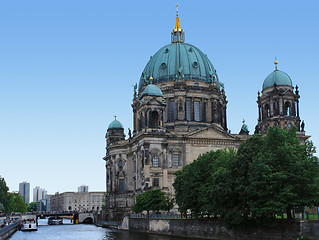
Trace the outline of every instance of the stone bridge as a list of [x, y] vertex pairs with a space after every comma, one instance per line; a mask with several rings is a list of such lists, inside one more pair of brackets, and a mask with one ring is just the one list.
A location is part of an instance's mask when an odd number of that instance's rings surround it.
[[82, 223], [91, 224], [95, 223], [95, 218], [93, 213], [79, 213], [78, 216], [78, 223]]

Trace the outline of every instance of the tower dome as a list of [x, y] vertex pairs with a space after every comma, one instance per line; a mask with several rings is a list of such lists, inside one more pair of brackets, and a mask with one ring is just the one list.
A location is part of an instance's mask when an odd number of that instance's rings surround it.
[[109, 124], [108, 129], [108, 130], [117, 129], [123, 129], [124, 130], [123, 126], [120, 122], [115, 119], [116, 120], [114, 120]]
[[151, 96], [164, 97], [162, 92], [159, 87], [155, 86], [157, 85], [150, 84], [148, 85], [147, 86], [142, 93], [140, 97], [140, 99], [144, 97], [145, 96]]
[[278, 70], [277, 67], [278, 62], [276, 60], [275, 62], [275, 66], [276, 64], [275, 70], [269, 74], [266, 78], [263, 83], [262, 90], [274, 86], [275, 84], [278, 86], [288, 86], [292, 87], [292, 81], [288, 74], [287, 74], [284, 72]]

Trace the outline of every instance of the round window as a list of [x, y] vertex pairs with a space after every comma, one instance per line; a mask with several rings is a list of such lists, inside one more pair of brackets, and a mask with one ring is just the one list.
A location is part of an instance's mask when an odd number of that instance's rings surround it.
[[162, 63], [161, 66], [162, 69], [165, 69], [167, 65], [164, 63]]

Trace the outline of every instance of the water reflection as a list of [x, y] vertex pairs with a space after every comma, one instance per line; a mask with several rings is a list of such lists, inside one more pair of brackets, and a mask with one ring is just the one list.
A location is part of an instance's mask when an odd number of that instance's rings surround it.
[[14, 234], [9, 240], [89, 240], [153, 240], [182, 240], [184, 239], [195, 240], [195, 238], [176, 237], [152, 234], [142, 233], [137, 233], [125, 231], [120, 231], [98, 227], [94, 225], [88, 225], [84, 224], [74, 225], [68, 220], [64, 220], [64, 225], [47, 225], [47, 219], [39, 219], [39, 224], [38, 231], [34, 232], [23, 232], [19, 231]]

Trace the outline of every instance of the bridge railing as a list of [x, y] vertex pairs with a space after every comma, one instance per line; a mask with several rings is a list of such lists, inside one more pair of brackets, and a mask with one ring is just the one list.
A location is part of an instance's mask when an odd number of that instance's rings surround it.
[[0, 229], [0, 240], [1, 238], [2, 240], [1, 236], [8, 232], [14, 228], [17, 228], [19, 223], [12, 223]]
[[150, 219], [185, 219], [190, 218], [190, 214], [189, 216], [182, 215], [184, 214], [177, 213], [171, 212], [173, 213], [152, 213], [148, 214], [138, 213], [140, 214], [132, 213], [130, 214], [130, 218]]

